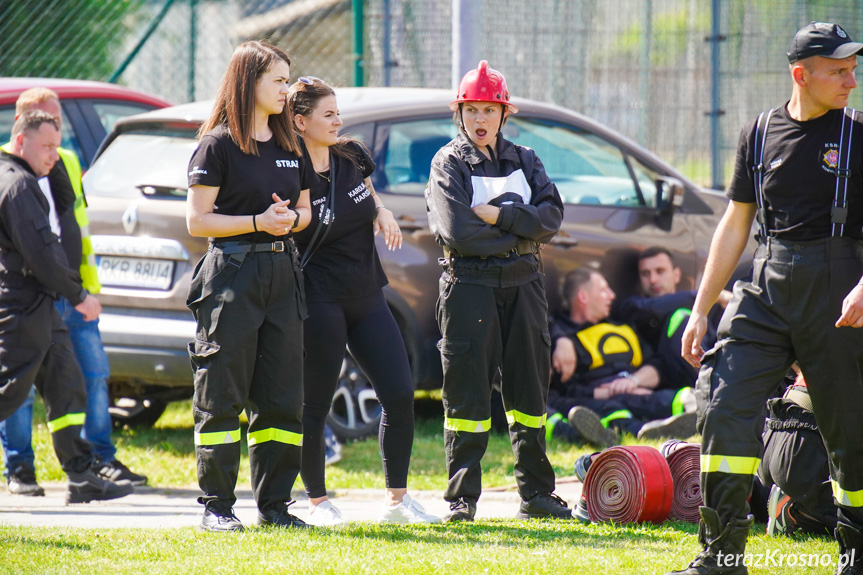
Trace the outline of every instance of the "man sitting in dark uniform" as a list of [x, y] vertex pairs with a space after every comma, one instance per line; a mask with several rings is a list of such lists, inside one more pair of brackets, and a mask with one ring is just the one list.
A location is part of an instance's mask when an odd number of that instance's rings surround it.
[[[681, 339], [696, 296], [696, 290], [679, 290], [682, 273], [670, 251], [665, 248], [653, 246], [644, 250], [638, 257], [638, 275], [643, 296], [628, 297], [619, 305], [612, 309], [612, 317], [633, 326], [639, 334], [652, 346], [660, 360], [661, 385], [667, 388], [680, 388], [694, 385], [698, 371], [681, 357]], [[708, 328], [703, 345], [709, 349], [716, 340], [716, 331], [721, 312], [731, 297], [730, 291], [723, 290], [709, 317]]]
[[[550, 328], [553, 347], [552, 364], [554, 370], [548, 404], [551, 415], [547, 424], [547, 435], [585, 441], [597, 445], [609, 445], [619, 441], [613, 429], [646, 438], [673, 436], [685, 438], [695, 434], [694, 398], [691, 388], [685, 385], [683, 389], [662, 389], [658, 359], [630, 326], [607, 320], [615, 295], [599, 271], [581, 267], [566, 275], [561, 294], [569, 309], [555, 317]], [[577, 435], [566, 433], [565, 416]]]
[[100, 303], [83, 288], [77, 271], [68, 266], [65, 254], [49, 221], [49, 204], [37, 180], [48, 175], [59, 157], [57, 151], [61, 138], [58, 124], [50, 114], [35, 109], [22, 115], [15, 122], [12, 132], [12, 154], [0, 151], [0, 295], [0, 420], [6, 419], [25, 401], [34, 382], [45, 401], [49, 428], [56, 454], [68, 478], [67, 502], [75, 503], [124, 497], [135, 489], [129, 484], [119, 484], [99, 478], [91, 469], [92, 455], [88, 444], [80, 437], [85, 415], [86, 396], [84, 379], [75, 357], [68, 331], [54, 305], [53, 298], [59, 295], [67, 298], [87, 320], [95, 319], [101, 311]]
[[832, 534], [837, 525], [837, 508], [834, 502], [829, 474], [829, 459], [812, 408], [812, 403], [804, 377], [795, 363], [796, 378], [783, 394], [768, 401], [769, 418], [763, 435], [764, 451], [757, 473], [750, 503], [756, 521], [767, 523], [767, 535], [789, 535], [797, 531], [820, 535]]

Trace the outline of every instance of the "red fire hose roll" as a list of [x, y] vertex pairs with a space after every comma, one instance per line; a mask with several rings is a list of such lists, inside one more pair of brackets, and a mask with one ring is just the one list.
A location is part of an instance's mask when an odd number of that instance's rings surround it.
[[694, 523], [698, 523], [700, 517], [699, 508], [703, 503], [700, 488], [700, 445], [687, 443], [672, 440], [661, 446], [661, 452], [665, 455], [673, 480], [674, 492], [672, 505], [669, 518]]
[[647, 522], [660, 523], [666, 519], [671, 509], [673, 497], [672, 476], [666, 460], [655, 448], [647, 446], [618, 446], [607, 449], [594, 458], [584, 481], [584, 492], [587, 502], [589, 516], [592, 521], [613, 521], [619, 523], [632, 523]]

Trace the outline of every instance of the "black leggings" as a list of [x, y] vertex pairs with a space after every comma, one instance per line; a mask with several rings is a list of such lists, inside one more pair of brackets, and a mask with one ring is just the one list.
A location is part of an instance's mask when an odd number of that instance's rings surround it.
[[379, 431], [379, 440], [387, 488], [406, 488], [414, 431], [413, 403], [414, 399], [412, 378], [403, 340], [394, 318], [387, 305], [382, 290], [372, 295], [354, 300], [334, 302], [309, 302], [308, 307], [309, 316], [304, 325], [304, 400], [303, 423], [304, 444], [302, 452], [301, 475], [309, 498], [326, 497], [324, 429], [336, 387], [347, 344], [358, 365], [368, 377], [377, 395], [383, 411]]

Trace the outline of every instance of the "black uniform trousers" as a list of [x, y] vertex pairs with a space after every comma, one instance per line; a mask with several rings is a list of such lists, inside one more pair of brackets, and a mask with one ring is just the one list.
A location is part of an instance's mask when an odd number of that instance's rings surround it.
[[[594, 399], [591, 395], [569, 396], [552, 390], [549, 397], [548, 406], [551, 411], [562, 413], [565, 417], [574, 406], [586, 407], [596, 412], [607, 426], [613, 426], [624, 432], [636, 435], [645, 422], [666, 418], [683, 412], [683, 406], [676, 401], [682, 390], [660, 389], [646, 395], [620, 394], [607, 399]], [[588, 387], [593, 388], [597, 387], [602, 383], [613, 379], [606, 378]]]
[[756, 491], [761, 491], [759, 500], [767, 502], [770, 486], [777, 485], [793, 502], [797, 523], [805, 532], [824, 535], [833, 533], [837, 522], [837, 509], [833, 501], [831, 484], [829, 480], [829, 463], [825, 447], [811, 413], [795, 405], [789, 405], [784, 399], [772, 399], [769, 405], [770, 418], [763, 436], [764, 453], [758, 472], [752, 501], [755, 501]]
[[761, 455], [766, 400], [796, 358], [805, 376], [816, 419], [828, 452], [834, 497], [839, 505], [839, 517], [854, 527], [863, 527], [863, 441], [863, 419], [859, 411], [863, 401], [863, 329], [833, 326], [841, 314], [842, 301], [861, 277], [860, 242], [841, 237], [805, 242], [784, 242], [771, 238], [756, 250], [751, 280], [735, 282], [733, 298], [720, 321], [718, 343], [705, 356], [696, 388], [699, 407], [699, 429], [703, 436], [701, 463], [701, 487], [705, 505], [717, 511], [723, 524], [748, 514], [747, 500]]
[[439, 343], [443, 367], [443, 402], [445, 414], [444, 442], [449, 483], [443, 498], [451, 502], [463, 497], [478, 499], [481, 493], [481, 460], [487, 447], [491, 420], [491, 402], [492, 383], [500, 369], [501, 375], [501, 392], [515, 458], [514, 472], [521, 497], [526, 500], [538, 494], [553, 492], [555, 482], [554, 471], [545, 454], [545, 425], [550, 366], [550, 337], [547, 326], [547, 304], [542, 279], [536, 279], [526, 284], [513, 287], [494, 287], [441, 280], [442, 288], [436, 311], [442, 338]]
[[386, 488], [406, 488], [414, 433], [414, 387], [404, 341], [395, 319], [386, 302], [382, 289], [370, 295], [350, 300], [329, 302], [309, 302], [309, 316], [304, 326], [305, 357], [303, 426], [305, 439], [301, 474], [308, 496], [312, 498], [326, 497], [324, 429], [337, 387], [347, 344], [353, 357], [368, 377], [382, 408], [379, 430], [379, 445], [383, 463]]
[[205, 495], [198, 500], [202, 503], [217, 499], [232, 505], [236, 500], [234, 493], [240, 461], [240, 413], [245, 409], [249, 419], [248, 438], [252, 489], [259, 509], [291, 499], [291, 491], [301, 464], [303, 381], [303, 340], [302, 321], [306, 314], [302, 275], [293, 243], [285, 242], [289, 251], [227, 255], [213, 247], [199, 263], [193, 278], [188, 304], [198, 322], [196, 340], [189, 345], [195, 382], [193, 405], [199, 485]]
[[81, 473], [88, 468], [92, 458], [89, 446], [81, 437], [86, 409], [86, 390], [83, 376], [76, 359], [67, 328], [58, 313], [51, 297], [40, 291], [19, 292], [12, 300], [0, 299], [0, 420], [5, 420], [23, 404], [34, 384], [45, 402], [48, 424], [55, 452], [65, 472]]

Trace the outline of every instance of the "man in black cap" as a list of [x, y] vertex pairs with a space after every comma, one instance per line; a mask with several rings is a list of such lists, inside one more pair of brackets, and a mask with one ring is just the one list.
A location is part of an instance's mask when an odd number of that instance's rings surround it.
[[[838, 24], [812, 23], [798, 31], [788, 52], [793, 88], [790, 101], [745, 125], [740, 137], [734, 175], [727, 194], [731, 201], [713, 239], [703, 279], [683, 339], [682, 355], [694, 365], [701, 365], [696, 392], [699, 404], [699, 428], [702, 433], [701, 489], [704, 500], [698, 537], [703, 548], [683, 575], [745, 574], [744, 547], [752, 520], [747, 502], [761, 454], [766, 399], [796, 359], [806, 375], [815, 416], [829, 454], [833, 492], [839, 509], [836, 536], [840, 543], [839, 574], [863, 573], [863, 420], [859, 412], [863, 399], [863, 329], [863, 217], [863, 115], [845, 108], [855, 81], [856, 56], [863, 50]], [[744, 248], [757, 214], [760, 230], [751, 279], [738, 281], [719, 327], [717, 344], [706, 355], [700, 345], [707, 327], [707, 312], [730, 278]]]

